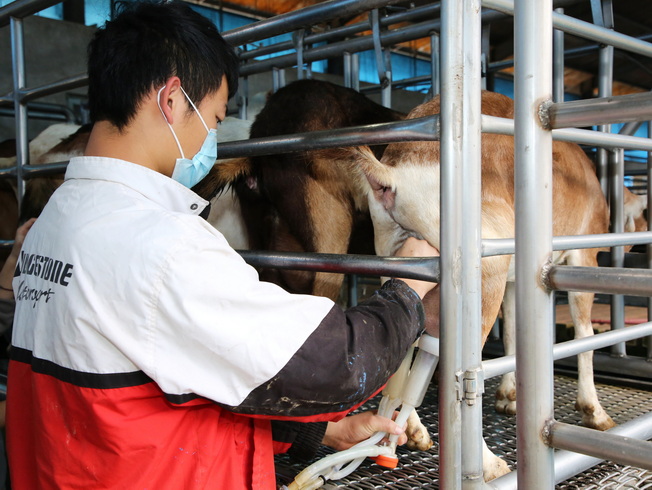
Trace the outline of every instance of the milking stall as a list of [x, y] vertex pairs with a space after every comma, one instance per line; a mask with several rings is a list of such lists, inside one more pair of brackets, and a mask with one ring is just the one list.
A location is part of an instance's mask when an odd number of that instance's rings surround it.
[[[217, 162], [236, 158], [392, 143], [439, 142], [440, 223], [440, 258], [405, 259], [367, 254], [303, 253], [280, 250], [238, 250], [256, 268], [336, 273], [345, 278], [340, 299], [342, 306], [353, 305], [380, 285], [380, 277], [411, 277], [440, 283], [440, 339], [424, 334], [380, 395], [363, 405], [404, 421], [414, 406], [434, 445], [426, 451], [381, 442], [384, 432], [348, 450], [337, 452], [324, 447], [312, 461], [301, 464], [282, 454], [275, 459], [279, 488], [421, 489], [652, 489], [652, 227], [628, 229], [624, 193], [634, 194], [645, 209], [652, 205], [649, 181], [652, 171], [652, 12], [646, 0], [444, 0], [440, 1], [334, 0], [301, 3], [200, 0], [186, 2], [216, 23], [227, 42], [236, 47], [241, 61], [239, 91], [229, 104], [230, 117], [252, 121], [262, 93], [274, 93], [295, 80], [319, 79], [361, 92], [385, 107], [404, 113], [439, 94], [440, 114], [344, 128], [220, 142]], [[67, 161], [33, 165], [29, 143], [44, 127], [59, 122], [85, 124], [85, 49], [94, 27], [111, 18], [115, 2], [17, 0], [0, 2], [0, 25], [3, 69], [0, 75], [0, 140], [15, 138], [15, 161], [0, 169], [0, 181], [11, 183], [18, 204], [9, 235], [0, 236], [0, 252], [10, 250], [26, 184], [33, 178], [62, 174]], [[553, 205], [558, 198], [553, 183], [553, 141], [578, 143], [594, 163], [600, 187], [609, 202], [609, 233], [556, 236], [553, 232]], [[482, 134], [514, 137], [514, 236], [496, 238], [483, 233]], [[483, 346], [483, 262], [510, 256], [515, 292], [515, 344], [503, 348], [505, 305]], [[582, 353], [594, 350], [592, 373], [602, 406], [616, 424], [606, 431], [586, 427], [575, 407]], [[595, 293], [591, 332], [579, 335], [568, 318], [575, 292]], [[498, 91], [514, 99], [513, 119], [481, 113], [481, 91]], [[494, 406], [501, 376], [515, 371], [516, 400], [500, 414]], [[561, 263], [556, 258], [568, 251], [601, 248], [597, 267]], [[483, 475], [483, 459], [497, 458], [504, 470], [490, 480]], [[59, 37], [69, 38], [58, 57], [49, 52], [47, 44], [61, 46]]]

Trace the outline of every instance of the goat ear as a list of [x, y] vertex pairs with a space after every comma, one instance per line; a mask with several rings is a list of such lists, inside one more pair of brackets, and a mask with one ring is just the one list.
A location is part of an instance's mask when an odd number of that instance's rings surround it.
[[210, 200], [222, 192], [225, 188], [241, 178], [246, 178], [250, 176], [252, 167], [249, 158], [238, 158], [222, 161], [218, 161], [212, 168], [206, 177], [193, 187], [193, 191], [206, 200]]

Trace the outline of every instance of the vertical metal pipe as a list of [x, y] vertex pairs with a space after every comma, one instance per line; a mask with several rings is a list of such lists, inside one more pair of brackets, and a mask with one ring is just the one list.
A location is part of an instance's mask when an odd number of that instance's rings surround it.
[[351, 89], [353, 85], [352, 80], [352, 66], [351, 53], [347, 52], [343, 52], [343, 70], [344, 86]]
[[381, 33], [380, 14], [378, 9], [375, 9], [370, 12], [370, 20], [372, 27], [372, 33], [374, 45], [374, 49], [379, 81], [381, 89], [381, 103], [384, 107], [391, 108], [392, 77], [391, 64], [391, 53], [382, 47], [381, 38]]
[[248, 77], [241, 77], [239, 85], [239, 119], [247, 119], [249, 90]]
[[358, 302], [358, 274], [350, 274], [347, 276], [348, 280], [348, 306], [350, 307], [357, 306]]
[[293, 44], [294, 42], [297, 58], [297, 80], [302, 80], [304, 77], [304, 62], [303, 57], [304, 51], [304, 47], [305, 29], [300, 29], [293, 33]]
[[391, 70], [385, 72], [385, 76], [381, 80], [380, 84], [381, 90], [381, 105], [387, 108], [391, 108], [392, 90], [392, 79]]
[[552, 58], [552, 0], [515, 0], [515, 171], [516, 237], [516, 351], [517, 411], [518, 487], [525, 489], [554, 489], [554, 468], [553, 449], [544, 444], [543, 433], [545, 425], [554, 415], [553, 399], [552, 314], [552, 296], [541, 280], [552, 256], [552, 134], [541, 126], [539, 115], [551, 98], [552, 84], [551, 70]]
[[[553, 33], [553, 101], [557, 103], [564, 102], [565, 85], [564, 84], [564, 72], [565, 68], [564, 57], [564, 32], [556, 28]], [[554, 11], [561, 14], [565, 13], [563, 8], [559, 8]]]
[[278, 91], [281, 87], [279, 79], [279, 69], [275, 67], [274, 66], [272, 73], [272, 89], [274, 93]]
[[18, 18], [12, 17], [10, 22], [12, 58], [13, 80], [13, 89], [15, 120], [16, 156], [16, 165], [18, 206], [19, 214], [21, 209], [24, 192], [23, 167], [29, 163], [28, 133], [27, 124], [28, 114], [26, 104], [22, 103], [20, 96], [21, 90], [25, 88], [24, 34], [23, 29], [23, 20]]
[[[608, 45], [600, 48], [599, 55], [598, 90], [598, 97], [608, 97], [612, 95], [613, 89], [613, 60], [614, 50], [613, 46]], [[611, 0], [600, 0], [592, 3], [592, 8], [594, 12], [594, 22], [604, 27], [613, 29], [613, 22], [612, 5]], [[596, 170], [604, 193], [608, 196], [608, 154], [606, 149], [598, 148], [597, 153]], [[611, 132], [611, 125], [600, 125], [597, 130], [608, 133]], [[600, 1], [602, 4], [602, 9], [600, 9]]]
[[[481, 39], [480, 0], [449, 0], [442, 3], [441, 102], [442, 131], [441, 172], [442, 334], [442, 361], [445, 365], [442, 375], [445, 379], [440, 391], [440, 480], [443, 488], [478, 488], [484, 484], [482, 470], [482, 428], [481, 395], [482, 388], [481, 351], [482, 328], [481, 317], [481, 226], [480, 89], [480, 55]], [[462, 386], [478, 388], [466, 390]]]
[[359, 63], [359, 54], [355, 52], [352, 56], [351, 72], [352, 84], [352, 88], [357, 91], [360, 92]]
[[493, 340], [497, 341], [501, 339], [500, 330], [500, 323], [499, 318], [497, 318], [492, 328], [491, 332], [489, 336], [490, 339]]
[[430, 34], [431, 56], [431, 93], [433, 97], [440, 93], [440, 42], [439, 35], [436, 31]]
[[461, 328], [462, 304], [459, 285], [459, 268], [454, 265], [460, 261], [461, 231], [464, 218], [456, 201], [463, 192], [458, 170], [462, 160], [462, 136], [464, 132], [461, 109], [463, 98], [462, 86], [459, 82], [464, 62], [461, 33], [463, 28], [461, 3], [456, 0], [442, 0], [441, 13], [441, 151], [440, 174], [441, 202], [441, 251], [440, 369], [439, 410], [440, 432], [440, 487], [449, 490], [461, 489], [461, 467], [462, 463], [460, 383], [457, 378], [461, 373]]
[[286, 73], [285, 69], [279, 69], [278, 72], [279, 82], [280, 88], [284, 87], [286, 84]]
[[285, 86], [285, 70], [274, 67], [272, 72], [273, 78], [273, 91], [276, 92], [281, 88]]
[[482, 72], [481, 87], [484, 90], [491, 89], [492, 83], [490, 83], [489, 78], [490, 74], [488, 69], [490, 61], [490, 24], [487, 24], [482, 27], [481, 40], [481, 74]]
[[481, 274], [482, 239], [481, 234], [481, 125], [482, 49], [481, 0], [463, 0], [463, 44], [464, 64], [462, 70], [462, 129], [462, 158], [458, 177], [466, 188], [462, 195], [456, 196], [465, 220], [461, 231], [460, 256], [461, 281], [463, 310], [461, 319], [466, 333], [462, 337], [462, 362], [464, 394], [462, 405], [462, 476], [464, 489], [481, 488], [484, 484], [482, 458], [482, 396], [484, 389], [481, 353], [482, 349]]
[[392, 90], [391, 71], [388, 72], [388, 76], [382, 84], [381, 97], [381, 105], [387, 108], [391, 108], [392, 102], [391, 103], [392, 95]]
[[[609, 180], [610, 196], [610, 209], [612, 232], [617, 233], [623, 233], [624, 229], [623, 195], [624, 177], [624, 150], [620, 149], [616, 149], [609, 153], [610, 157], [609, 162], [610, 176]], [[625, 325], [624, 319], [625, 315], [624, 310], [624, 296], [621, 294], [615, 294], [611, 296], [611, 330], [623, 329]], [[623, 267], [624, 263], [624, 246], [611, 247], [611, 265], [614, 267]], [[617, 357], [626, 357], [626, 352], [625, 343], [619, 343], [611, 346], [611, 355]]]
[[[652, 231], [652, 220], [649, 215], [649, 211], [652, 207], [652, 152], [648, 152], [647, 167], [647, 180], [648, 218], [647, 223], [649, 231]], [[652, 244], [648, 244], [646, 247], [648, 264], [648, 268], [652, 269]], [[652, 361], [652, 336], [647, 337], [647, 359]], [[648, 321], [652, 321], [652, 296], [648, 300]], [[652, 121], [648, 121], [647, 124], [648, 134], [648, 138], [652, 139]]]

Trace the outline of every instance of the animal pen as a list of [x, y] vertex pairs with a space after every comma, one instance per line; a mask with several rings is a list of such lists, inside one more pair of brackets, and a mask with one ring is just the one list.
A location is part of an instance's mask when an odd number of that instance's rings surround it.
[[[574, 381], [553, 374], [553, 361], [613, 345], [611, 363], [619, 373], [635, 370], [649, 379], [652, 369], [652, 322], [624, 328], [624, 295], [652, 296], [652, 232], [623, 234], [623, 150], [652, 151], [652, 139], [631, 136], [634, 123], [652, 120], [652, 94], [610, 96], [614, 48], [652, 58], [652, 43], [617, 33], [608, 23], [612, 0], [590, 1], [593, 8], [602, 14], [603, 24], [582, 22], [554, 9], [552, 0], [447, 0], [381, 16], [379, 10], [393, 3], [386, 0], [332, 0], [225, 32], [224, 38], [242, 51], [240, 114], [247, 114], [247, 78], [257, 73], [272, 72], [275, 90], [284, 84], [286, 70], [296, 70], [298, 79], [310, 76], [309, 64], [315, 61], [338, 57], [343, 60], [345, 85], [360, 90], [356, 52], [375, 51], [383, 105], [391, 106], [393, 84], [388, 48], [404, 41], [430, 37], [432, 52], [430, 79], [435, 92], [441, 88], [441, 115], [378, 125], [220, 144], [220, 158], [415, 140], [441, 140], [441, 259], [404, 260], [367, 257], [244, 252], [245, 259], [257, 266], [380, 276], [401, 275], [439, 281], [442, 297], [439, 382], [430, 384], [419, 412], [435, 437], [435, 446], [429, 453], [398, 449], [399, 465], [395, 470], [384, 469], [367, 461], [345, 478], [320, 482], [326, 488], [489, 488], [500, 489], [605, 488], [647, 488], [652, 480], [652, 406], [650, 393], [623, 387], [604, 387], [600, 393], [620, 425], [604, 433], [578, 426], [567, 393]], [[552, 237], [552, 139], [575, 142], [597, 149], [597, 170], [604, 190], [610, 194], [613, 233], [604, 235]], [[25, 179], [62, 169], [65, 163], [33, 168], [28, 160], [27, 103], [45, 95], [85, 85], [85, 74], [37, 87], [25, 86], [23, 18], [59, 2], [43, 0], [18, 0], [0, 9], [0, 27], [10, 25], [13, 63], [13, 92], [0, 98], [0, 106], [13, 107], [16, 121], [17, 166], [0, 170], [0, 177], [15, 179], [21, 196]], [[482, 240], [480, 222], [480, 139], [482, 131], [515, 135], [516, 237], [512, 240]], [[481, 335], [480, 258], [515, 253], [517, 282], [517, 355], [482, 360]], [[482, 26], [509, 15], [514, 19], [515, 120], [479, 116], [483, 73], [496, 68], [483, 56]], [[554, 344], [553, 291], [589, 291], [612, 294], [612, 331], [575, 341]], [[564, 33], [588, 39], [600, 45], [600, 93], [597, 99], [563, 102]], [[482, 404], [484, 391], [493, 391], [495, 377], [516, 369], [518, 394], [516, 418], [493, 414], [493, 408]], [[582, 268], [552, 265], [552, 251], [611, 246], [612, 267]], [[507, 460], [513, 472], [485, 484], [482, 475], [482, 429], [490, 448]], [[368, 22], [312, 33], [308, 28], [322, 21], [369, 12]], [[640, 269], [624, 268], [624, 245], [647, 245], [647, 265]], [[247, 48], [253, 43], [286, 32], [294, 32], [293, 41], [255, 49]], [[647, 357], [627, 355], [625, 342], [647, 337]], [[279, 457], [279, 472], [292, 477], [302, 469]], [[608, 124], [628, 123], [620, 134], [608, 133]], [[602, 132], [574, 128], [598, 125]], [[293, 53], [257, 59], [289, 49]], [[648, 183], [652, 174], [652, 159], [648, 157]], [[409, 21], [408, 27], [389, 27]], [[648, 208], [652, 204], [648, 185]]]

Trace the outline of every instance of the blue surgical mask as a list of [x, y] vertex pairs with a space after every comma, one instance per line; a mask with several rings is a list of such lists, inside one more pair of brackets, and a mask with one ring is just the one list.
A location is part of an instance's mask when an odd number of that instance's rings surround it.
[[174, 130], [163, 113], [160, 103], [160, 95], [165, 86], [159, 90], [157, 97], [157, 103], [172, 133], [182, 158], [176, 159], [176, 163], [171, 178], [177, 181], [186, 187], [191, 188], [203, 179], [208, 173], [213, 166], [217, 158], [217, 129], [209, 129], [196, 107], [181, 86], [182, 91], [200, 119], [208, 134], [203, 143], [198, 153], [191, 159], [185, 158], [184, 153], [176, 134]]

